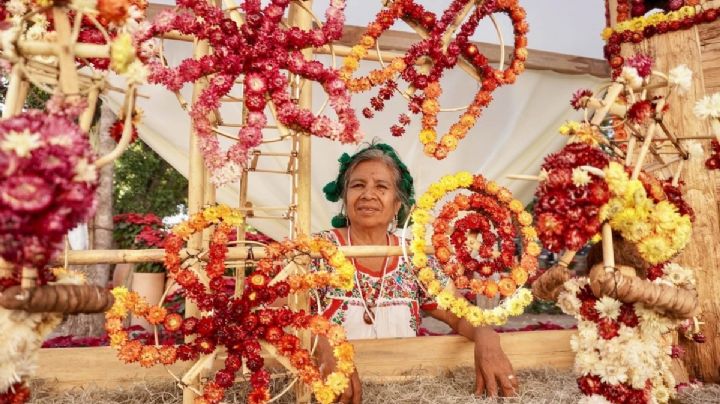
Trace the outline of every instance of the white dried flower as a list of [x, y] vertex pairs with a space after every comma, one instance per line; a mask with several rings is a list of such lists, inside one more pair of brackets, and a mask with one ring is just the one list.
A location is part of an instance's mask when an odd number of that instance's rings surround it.
[[692, 83], [692, 77], [693, 73], [685, 64], [681, 64], [669, 71], [668, 80], [671, 85], [677, 86], [680, 93], [683, 94], [690, 90]]

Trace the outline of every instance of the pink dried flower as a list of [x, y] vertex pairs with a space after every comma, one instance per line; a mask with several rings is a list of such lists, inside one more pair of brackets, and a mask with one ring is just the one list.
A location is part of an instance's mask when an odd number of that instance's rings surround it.
[[95, 202], [94, 192], [97, 186], [97, 173], [93, 163], [94, 157], [86, 136], [69, 117], [84, 109], [84, 104], [55, 96], [49, 103], [49, 110], [59, 114], [47, 114], [34, 109], [0, 122], [0, 223], [0, 256], [11, 263], [42, 268], [56, 251], [62, 247], [62, 240], [67, 232], [92, 214]]

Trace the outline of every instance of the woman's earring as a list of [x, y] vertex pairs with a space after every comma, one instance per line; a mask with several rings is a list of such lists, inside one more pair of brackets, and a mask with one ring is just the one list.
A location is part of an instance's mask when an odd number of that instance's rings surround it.
[[389, 231], [390, 233], [394, 233], [397, 229], [398, 223], [397, 216], [395, 216], [392, 221], [390, 225]]

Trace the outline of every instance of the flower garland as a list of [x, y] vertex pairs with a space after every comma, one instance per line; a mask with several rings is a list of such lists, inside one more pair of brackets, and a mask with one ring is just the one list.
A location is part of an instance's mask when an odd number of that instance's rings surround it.
[[[458, 143], [474, 125], [481, 112], [492, 100], [492, 92], [501, 85], [513, 83], [518, 75], [524, 70], [524, 63], [527, 57], [527, 43], [526, 34], [528, 30], [524, 9], [514, 0], [503, 0], [488, 2], [476, 7], [468, 19], [461, 25], [459, 32], [444, 50], [443, 37], [447, 29], [466, 6], [469, 0], [454, 0], [439, 19], [412, 0], [396, 0], [379, 13], [345, 60], [340, 75], [352, 92], [367, 91], [375, 86], [381, 85], [378, 95], [371, 100], [371, 107], [378, 112], [384, 108], [384, 101], [390, 99], [397, 88], [396, 78], [400, 76], [418, 90], [410, 99], [409, 111], [415, 114], [422, 112], [422, 129], [419, 136], [426, 155], [442, 159], [457, 148]], [[440, 110], [439, 98], [442, 91], [439, 80], [445, 70], [453, 68], [462, 55], [481, 76], [481, 86], [470, 106], [438, 141], [436, 127], [438, 122], [437, 115]], [[391, 27], [400, 18], [421, 26], [429, 34], [427, 38], [413, 45], [404, 56], [393, 58], [385, 68], [374, 70], [364, 77], [352, 78], [352, 74], [358, 69], [360, 61], [376, 43], [381, 34]], [[487, 59], [469, 39], [476, 29], [481, 19], [494, 13], [505, 13], [511, 18], [514, 32], [514, 46], [513, 59], [506, 70], [498, 70], [491, 67]], [[432, 66], [427, 74], [418, 73], [414, 66], [421, 57], [429, 57], [432, 61]], [[399, 119], [400, 125], [394, 125], [390, 130], [395, 137], [404, 134], [404, 128], [411, 120], [403, 113]], [[368, 119], [374, 115], [369, 107], [362, 111]]]
[[[349, 289], [353, 287], [354, 267], [332, 244], [306, 239], [269, 244], [266, 248], [267, 257], [259, 261], [256, 270], [249, 275], [242, 296], [236, 297], [224, 287], [225, 260], [228, 238], [233, 228], [244, 223], [242, 213], [223, 204], [206, 208], [173, 228], [165, 243], [166, 254], [164, 261], [169, 273], [203, 311], [211, 314], [198, 318], [184, 318], [159, 306], [150, 306], [136, 294], [117, 287], [113, 292], [116, 298], [115, 306], [108, 312], [106, 326], [112, 346], [118, 349], [118, 357], [125, 362], [139, 362], [141, 366], [166, 365], [179, 360], [195, 360], [201, 354], [209, 354], [222, 344], [226, 347], [229, 354], [222, 369], [216, 372], [212, 380], [203, 386], [202, 402], [217, 403], [223, 399], [225, 390], [234, 383], [236, 373], [244, 364], [252, 373], [250, 381], [253, 388], [247, 397], [250, 403], [263, 403], [271, 399], [268, 387], [270, 376], [259, 353], [263, 344], [272, 346], [295, 367], [301, 380], [312, 386], [317, 400], [328, 404], [348, 386], [350, 373], [354, 370], [352, 346], [347, 342], [343, 328], [332, 324], [321, 316], [312, 316], [302, 312], [293, 312], [288, 307], [268, 308], [274, 301], [302, 288], [329, 285]], [[122, 326], [122, 320], [130, 313], [144, 317], [153, 325], [162, 325], [168, 332], [181, 331], [185, 336], [196, 335], [194, 341], [176, 346], [144, 346], [139, 340], [131, 340]], [[314, 334], [326, 336], [333, 347], [338, 366], [323, 382], [307, 351], [301, 348], [299, 338], [285, 332], [286, 327], [298, 329], [310, 329]], [[186, 240], [192, 235], [212, 225], [216, 226], [209, 247], [208, 261], [204, 269], [209, 279], [209, 291], [191, 268], [186, 268], [179, 253]], [[281, 261], [307, 255], [312, 252], [320, 252], [327, 261], [336, 266], [337, 271], [331, 274], [325, 272], [303, 276], [291, 275], [288, 281], [272, 279], [281, 271]], [[197, 256], [190, 256], [188, 260], [197, 261]]]
[[[640, 403], [655, 402], [666, 403], [675, 393], [675, 382], [670, 369], [672, 348], [662, 335], [680, 325], [680, 320], [672, 320], [639, 303], [632, 304], [624, 303], [608, 296], [597, 297], [593, 295], [587, 278], [575, 278], [565, 283], [565, 290], [558, 299], [558, 304], [565, 313], [578, 318], [578, 334], [571, 337], [571, 347], [577, 354], [575, 361], [575, 371], [579, 374], [578, 383], [580, 389], [586, 396], [581, 403]], [[648, 279], [654, 282], [684, 288], [694, 288], [693, 272], [674, 263], [666, 263], [656, 265]]]
[[598, 217], [599, 209], [609, 201], [610, 195], [607, 183], [601, 178], [582, 169], [582, 165], [603, 169], [608, 165], [609, 159], [602, 151], [585, 143], [570, 143], [559, 151], [546, 157], [542, 166], [541, 181], [535, 195], [537, 200], [534, 210], [539, 239], [548, 250], [555, 252], [566, 250], [578, 250], [599, 232], [601, 223]]
[[625, 169], [621, 164], [611, 161], [605, 171], [605, 179], [610, 191], [611, 197], [607, 204], [600, 209], [599, 214], [600, 221], [608, 221], [614, 230], [618, 231], [627, 240], [636, 244], [640, 254], [649, 264], [657, 264], [668, 260], [682, 249], [690, 239], [692, 228], [690, 214], [681, 214], [676, 206], [670, 201], [666, 200], [655, 203], [652, 199], [648, 198], [644, 187], [640, 180], [631, 180]]
[[[456, 174], [445, 176], [429, 187], [428, 191], [419, 198], [417, 207], [412, 214], [413, 224], [412, 228], [413, 238], [410, 248], [413, 254], [412, 262], [416, 269], [418, 278], [431, 296], [435, 296], [440, 308], [448, 310], [460, 318], [466, 318], [474, 327], [485, 324], [502, 325], [511, 316], [519, 315], [532, 300], [532, 295], [527, 289], [519, 287], [526, 282], [529, 272], [534, 271], [540, 251], [539, 245], [534, 241], [536, 234], [532, 225], [532, 217], [524, 211], [521, 203], [513, 199], [509, 191], [492, 182], [488, 182], [481, 176], [474, 176], [467, 172], [460, 172]], [[464, 275], [465, 269], [476, 268], [479, 264], [472, 264], [465, 254], [459, 263], [449, 262], [450, 254], [449, 243], [442, 233], [448, 230], [450, 221], [457, 216], [459, 210], [475, 210], [491, 220], [496, 229], [505, 228], [495, 234], [499, 239], [515, 231], [509, 229], [514, 224], [508, 219], [512, 216], [521, 228], [524, 253], [519, 262], [513, 262], [509, 269], [510, 275], [503, 273], [499, 282], [488, 279], [471, 279]], [[495, 296], [499, 291], [505, 298], [500, 305], [492, 309], [484, 310], [470, 304], [463, 298], [455, 296], [452, 291], [443, 288], [432, 269], [428, 265], [428, 258], [424, 251], [425, 247], [426, 225], [431, 222], [430, 210], [435, 206], [436, 202], [448, 193], [461, 188], [480, 194], [476, 197], [459, 196], [445, 206], [433, 224], [435, 232], [432, 238], [438, 260], [444, 264], [444, 271], [453, 279], [458, 287], [469, 287], [476, 293], [482, 293], [488, 296]], [[501, 263], [508, 257], [506, 251], [500, 251]], [[460, 231], [466, 227], [461, 221]], [[501, 241], [501, 246], [507, 247], [507, 243]], [[475, 227], [484, 228], [481, 223]], [[483, 274], [481, 267], [479, 273]], [[462, 264], [468, 264], [467, 268]]]
[[[92, 215], [95, 202], [94, 192], [98, 184], [98, 173], [93, 163], [95, 158], [86, 136], [72, 120], [75, 112], [82, 111], [82, 104], [65, 110], [71, 115], [62, 114], [54, 108], [63, 104], [57, 100], [51, 100], [49, 114], [33, 109], [0, 122], [0, 257], [19, 266], [25, 265], [42, 268], [62, 246], [62, 240], [69, 230]], [[44, 282], [45, 271], [41, 271], [40, 281]]]
[[[300, 52], [308, 46], [319, 47], [340, 38], [344, 21], [345, 0], [332, 0], [326, 12], [326, 21], [321, 28], [305, 31], [295, 27], [284, 28], [282, 18], [290, 2], [286, 0], [273, 0], [263, 8], [259, 1], [243, 0], [241, 7], [247, 22], [241, 26], [226, 16], [224, 10], [201, 0], [180, 0], [176, 11], [164, 11], [157, 16], [153, 24], [135, 37], [135, 42], [142, 44], [154, 37], [175, 30], [209, 42], [214, 52], [199, 59], [185, 59], [175, 68], [164, 67], [157, 57], [148, 61], [151, 82], [165, 85], [170, 91], [178, 91], [183, 84], [209, 77], [209, 83], [193, 104], [190, 113], [194, 127], [199, 137], [202, 154], [215, 184], [220, 185], [236, 180], [247, 161], [248, 151], [262, 143], [262, 131], [268, 121], [264, 113], [269, 97], [277, 112], [277, 120], [288, 128], [347, 143], [354, 143], [360, 140], [359, 125], [344, 83], [335, 69], [325, 67], [319, 61], [307, 61]], [[246, 123], [238, 132], [238, 141], [226, 152], [222, 152], [210, 118], [211, 113], [219, 107], [222, 98], [229, 93], [240, 75], [244, 75], [244, 105], [248, 112]], [[282, 70], [319, 83], [329, 96], [331, 106], [340, 120], [333, 122], [326, 116], [317, 116], [307, 109], [299, 108], [290, 95], [288, 78]]]
[[639, 43], [646, 39], [658, 34], [688, 29], [697, 24], [714, 22], [718, 17], [719, 13], [717, 8], [704, 9], [697, 5], [687, 5], [668, 13], [660, 12], [623, 21], [619, 21], [615, 28], [606, 27], [602, 34], [603, 39], [607, 42], [604, 48], [604, 54], [613, 71], [613, 77], [617, 77], [620, 73], [624, 64], [624, 58], [620, 55], [621, 43]]

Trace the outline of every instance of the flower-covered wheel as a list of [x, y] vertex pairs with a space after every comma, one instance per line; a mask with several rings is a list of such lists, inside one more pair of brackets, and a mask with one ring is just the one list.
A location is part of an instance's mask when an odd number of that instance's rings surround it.
[[[418, 277], [431, 295], [436, 296], [440, 307], [449, 310], [459, 317], [467, 318], [473, 325], [504, 323], [509, 315], [518, 315], [532, 299], [530, 292], [522, 287], [536, 267], [540, 249], [532, 223], [532, 216], [525, 211], [521, 202], [514, 199], [509, 191], [479, 175], [474, 176], [466, 172], [446, 176], [432, 186], [419, 198], [417, 207], [412, 216], [414, 222], [412, 230], [414, 239], [411, 245], [413, 263], [418, 270]], [[435, 250], [435, 255], [444, 272], [458, 289], [469, 289], [474, 293], [492, 298], [499, 295], [503, 301], [499, 306], [485, 311], [469, 304], [465, 299], [456, 297], [439, 282], [424, 251], [427, 225], [431, 222], [431, 210], [446, 194], [461, 189], [471, 191], [470, 195], [461, 193], [442, 206], [432, 222], [433, 231], [431, 242]], [[523, 252], [517, 255], [517, 241], [519, 241]]]
[[[350, 374], [354, 371], [352, 346], [346, 341], [344, 329], [319, 316], [272, 305], [276, 300], [287, 297], [289, 293], [327, 285], [348, 289], [353, 287], [354, 267], [332, 244], [317, 240], [303, 239], [270, 244], [266, 248], [266, 257], [258, 261], [256, 269], [248, 276], [242, 295], [236, 296], [226, 290], [223, 279], [229, 232], [244, 221], [241, 212], [222, 205], [207, 208], [175, 227], [165, 243], [165, 264], [171, 277], [185, 290], [187, 297], [195, 302], [205, 315], [184, 318], [159, 306], [150, 306], [134, 293], [121, 288], [115, 289], [116, 304], [108, 313], [106, 327], [110, 336], [111, 345], [118, 349], [118, 357], [125, 362], [139, 362], [142, 366], [167, 365], [179, 360], [194, 361], [205, 355], [211, 355], [221, 346], [229, 353], [223, 367], [199, 391], [199, 403], [218, 403], [223, 399], [225, 390], [233, 384], [237, 373], [244, 364], [251, 373], [250, 382], [253, 388], [248, 397], [249, 403], [264, 403], [270, 399], [269, 383], [270, 377], [260, 350], [269, 351], [293, 368], [301, 381], [311, 386], [319, 403], [329, 403], [347, 387]], [[122, 326], [122, 319], [130, 313], [144, 317], [153, 325], [160, 325], [170, 332], [180, 331], [185, 337], [194, 336], [194, 340], [175, 346], [143, 345], [140, 341], [131, 339]], [[323, 380], [308, 351], [302, 348], [299, 339], [288, 331], [305, 329], [327, 338], [333, 348], [337, 369]], [[209, 248], [208, 261], [203, 268], [198, 270], [201, 254], [183, 259], [181, 251], [186, 239], [210, 226], [216, 226]], [[337, 270], [310, 274], [288, 273], [283, 269], [288, 262], [308, 258], [311, 253], [319, 253]], [[207, 277], [207, 283], [200, 281], [199, 271]]]

